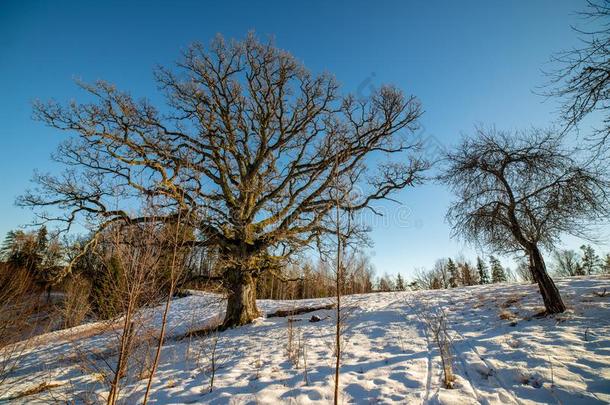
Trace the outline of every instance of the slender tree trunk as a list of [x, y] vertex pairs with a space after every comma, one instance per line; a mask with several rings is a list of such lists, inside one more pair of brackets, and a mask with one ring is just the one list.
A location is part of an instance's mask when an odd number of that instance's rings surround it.
[[174, 292], [174, 281], [172, 280], [168, 297], [166, 301], [162, 318], [162, 323], [156, 348], [155, 355], [149, 377], [147, 383], [145, 394], [142, 404], [145, 405], [147, 404], [151, 389], [154, 376], [157, 370], [163, 345], [166, 331], [167, 322], [167, 318], [169, 313], [171, 302], [173, 298]]
[[239, 268], [228, 269], [226, 279], [228, 283], [229, 293], [227, 301], [227, 307], [222, 329], [232, 328], [250, 323], [256, 318], [261, 315], [256, 305], [256, 278], [247, 270]]
[[342, 274], [342, 244], [340, 228], [339, 202], [337, 199], [335, 208], [336, 212], [336, 228], [337, 246], [336, 269], [336, 297], [337, 301], [336, 310], [336, 329], [335, 338], [336, 352], [335, 375], [334, 398], [334, 405], [338, 405], [339, 400], [340, 372], [341, 348], [341, 296]]
[[134, 325], [132, 320], [131, 322], [132, 314], [132, 307], [130, 302], [124, 319], [123, 326], [123, 332], [121, 336], [118, 356], [117, 363], [114, 370], [113, 369], [114, 374], [107, 400], [107, 405], [113, 405], [117, 402], [120, 380], [123, 376], [126, 365], [128, 359], [132, 335], [134, 332]]
[[166, 301], [162, 317], [161, 329], [159, 335], [155, 355], [149, 377], [147, 383], [145, 394], [142, 405], [147, 404], [151, 389], [154, 376], [157, 370], [165, 337], [168, 316], [170, 309], [172, 299], [173, 300], [177, 279], [176, 265], [178, 250], [181, 212], [181, 210], [178, 214], [178, 219], [175, 231], [173, 244], [171, 265], [170, 270], [170, 287]]
[[[335, 375], [334, 398], [334, 405], [337, 405], [339, 400], [339, 388], [341, 349], [341, 301], [340, 278], [340, 264], [341, 266], [339, 255], [337, 259], [338, 270], [336, 286], [337, 290], [336, 321], [335, 341], [336, 349]], [[338, 248], [338, 252], [340, 252], [340, 248]]]
[[529, 253], [530, 257], [532, 274], [539, 287], [547, 313], [551, 314], [564, 312], [566, 308], [563, 302], [559, 292], [551, 277], [547, 274], [545, 263], [538, 247], [534, 246]]

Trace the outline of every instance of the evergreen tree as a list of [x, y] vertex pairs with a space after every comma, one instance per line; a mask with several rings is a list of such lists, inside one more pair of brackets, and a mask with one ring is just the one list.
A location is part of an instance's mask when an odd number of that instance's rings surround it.
[[1, 250], [1, 258], [18, 268], [22, 268], [29, 272], [40, 287], [47, 289], [49, 299], [50, 298], [51, 286], [59, 281], [65, 275], [63, 267], [60, 264], [63, 257], [63, 248], [57, 238], [49, 239], [47, 228], [43, 226], [36, 232], [10, 231], [7, 235], [3, 243]]
[[489, 260], [491, 267], [492, 283], [498, 283], [507, 281], [506, 273], [499, 260], [491, 255]]
[[447, 262], [447, 271], [449, 274], [449, 286], [450, 288], [454, 288], [458, 286], [459, 284], [459, 278], [458, 271], [457, 267], [451, 258], [449, 258]]
[[597, 272], [600, 266], [600, 259], [593, 248], [589, 245], [583, 245], [579, 248], [582, 250], [581, 266], [582, 265], [583, 274], [589, 275], [593, 274]]
[[477, 257], [477, 269], [479, 277], [479, 284], [488, 284], [490, 281], [487, 265], [485, 263], [483, 259], [478, 256]]
[[31, 233], [27, 233], [20, 230], [8, 232], [2, 247], [2, 256], [5, 261], [17, 267], [25, 268], [27, 270], [32, 273], [35, 271], [37, 260], [36, 254], [37, 252], [37, 239], [35, 234]]
[[8, 262], [18, 267], [24, 268], [39, 279], [44, 267], [46, 267], [54, 261], [50, 259], [55, 259], [55, 255], [48, 255], [47, 252], [49, 244], [48, 231], [44, 225], [36, 232], [31, 232], [27, 233], [20, 230], [16, 231], [10, 231], [7, 235], [3, 243], [2, 250], [2, 256]]
[[10, 230], [6, 235], [4, 240], [0, 249], [0, 259], [7, 262], [10, 262], [14, 254], [18, 244], [18, 239], [19, 241], [21, 235], [23, 235], [23, 231], [16, 231]]
[[400, 291], [404, 291], [405, 289], [404, 281], [401, 276], [402, 275], [398, 274], [396, 280], [396, 290]]

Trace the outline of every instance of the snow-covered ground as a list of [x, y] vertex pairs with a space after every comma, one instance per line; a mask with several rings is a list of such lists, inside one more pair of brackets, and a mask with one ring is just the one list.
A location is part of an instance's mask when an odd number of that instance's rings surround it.
[[[610, 278], [590, 277], [557, 280], [568, 309], [566, 313], [552, 317], [536, 317], [543, 308], [536, 286], [524, 284], [505, 284], [469, 287], [450, 290], [368, 294], [345, 297], [346, 311], [341, 378], [342, 403], [528, 404], [533, 403], [582, 404], [610, 403]], [[295, 348], [300, 340], [305, 348], [306, 368], [301, 351], [298, 368], [287, 354], [288, 318], [261, 318], [253, 324], [218, 334], [216, 354], [218, 364], [213, 391], [209, 393], [210, 377], [210, 354], [214, 339], [202, 337], [178, 340], [178, 336], [214, 322], [222, 315], [224, 303], [216, 296], [200, 293], [173, 301], [169, 324], [169, 336], [153, 386], [152, 403], [259, 404], [300, 404], [332, 402], [334, 318], [333, 310], [298, 315], [294, 324]], [[50, 385], [42, 392], [11, 400], [16, 403], [83, 402], [103, 399], [108, 386], [103, 382], [104, 364], [115, 361], [117, 328], [93, 323], [39, 337], [22, 355], [20, 366], [5, 383], [11, 390], [4, 398], [21, 394], [45, 382]], [[426, 324], [441, 307], [445, 311], [452, 340], [456, 381], [454, 389], [443, 389], [440, 358]], [[146, 369], [145, 355], [136, 352], [130, 374], [122, 380], [121, 403], [141, 403], [147, 379], [139, 371]], [[260, 300], [258, 305], [266, 314], [280, 308], [324, 304], [329, 299], [293, 302]], [[160, 322], [159, 310], [143, 314], [144, 323], [151, 332]], [[307, 322], [313, 313], [325, 319], [316, 323]]]

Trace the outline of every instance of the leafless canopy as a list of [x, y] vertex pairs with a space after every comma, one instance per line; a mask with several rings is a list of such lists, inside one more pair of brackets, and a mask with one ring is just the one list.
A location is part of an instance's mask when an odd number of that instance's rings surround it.
[[[376, 200], [387, 198], [392, 191], [416, 184], [427, 164], [410, 153], [417, 146], [408, 137], [416, 128], [422, 111], [417, 99], [389, 86], [383, 86], [366, 100], [340, 95], [337, 83], [329, 74], [313, 75], [288, 53], [249, 35], [245, 40], [228, 42], [218, 36], [207, 48], [197, 43], [186, 50], [176, 69], [158, 68], [155, 77], [166, 98], [167, 107], [162, 112], [145, 100], [138, 101], [107, 83], [79, 84], [94, 101], [82, 104], [35, 103], [35, 117], [53, 127], [77, 133], [60, 147], [55, 157], [70, 168], [61, 176], [37, 175], [39, 188], [23, 196], [21, 204], [38, 207], [58, 206], [65, 215], [55, 216], [42, 213], [43, 219], [58, 219], [71, 223], [82, 215], [98, 222], [101, 228], [114, 221], [143, 221], [175, 218], [180, 211], [183, 219], [199, 230], [198, 242], [219, 247], [227, 267], [244, 270], [253, 275], [274, 265], [278, 259], [314, 242], [331, 230], [328, 215], [336, 200], [341, 201], [341, 208], [353, 212], [367, 208]], [[151, 205], [155, 207], [156, 218], [129, 214]]]
[[599, 27], [590, 30], [574, 29], [582, 39], [582, 47], [563, 51], [555, 55], [552, 60], [554, 65], [558, 65], [558, 69], [549, 73], [550, 79], [545, 94], [559, 97], [562, 101], [561, 113], [568, 129], [573, 128], [587, 115], [596, 111], [601, 115], [601, 125], [596, 128], [597, 135], [594, 140], [600, 145], [604, 145], [610, 136], [610, 0], [587, 0], [587, 10], [580, 14], [592, 24]]
[[[441, 178], [457, 196], [446, 217], [452, 225], [455, 233], [473, 242], [482, 242], [502, 251], [509, 252], [522, 249], [522, 242], [539, 244], [552, 248], [562, 234], [585, 236], [592, 220], [601, 220], [607, 215], [608, 199], [608, 183], [593, 164], [581, 164], [570, 150], [563, 147], [560, 139], [549, 130], [535, 130], [514, 133], [478, 128], [476, 138], [467, 139], [453, 152], [447, 156], [447, 168]], [[524, 239], [517, 241], [513, 233], [516, 222]]]
[[[207, 237], [230, 243], [235, 239], [266, 246], [285, 241], [304, 244], [314, 235], [325, 230], [322, 219], [332, 205], [330, 199], [331, 175], [335, 166], [341, 175], [350, 175], [352, 181], [362, 180], [366, 172], [364, 157], [375, 151], [393, 153], [409, 149], [398, 131], [415, 129], [421, 110], [415, 97], [406, 98], [395, 88], [385, 86], [364, 103], [350, 96], [340, 98], [336, 82], [328, 75], [313, 76], [289, 54], [250, 36], [246, 41], [227, 44], [221, 37], [216, 39], [208, 50], [197, 43], [186, 51], [178, 74], [162, 67], [155, 74], [165, 92], [171, 111], [165, 116], [145, 100], [138, 101], [105, 82], [78, 84], [96, 100], [92, 103], [62, 106], [54, 102], [35, 104], [36, 117], [51, 126], [76, 132], [79, 136], [65, 142], [54, 157], [71, 168], [60, 177], [38, 175], [39, 192], [27, 194], [21, 201], [27, 205], [42, 206], [55, 205], [66, 209], [67, 216], [58, 218], [71, 222], [81, 213], [108, 220], [127, 217], [134, 207], [127, 197], [117, 203], [116, 196], [148, 197], [171, 212], [186, 208], [206, 219], [202, 229]], [[414, 183], [424, 162], [412, 160], [408, 163], [383, 164], [375, 176], [367, 176], [365, 185], [371, 190], [352, 209], [364, 208], [373, 200], [384, 198], [391, 191]], [[115, 209], [123, 202], [125, 209]]]
[[586, 236], [587, 225], [593, 220], [605, 217], [608, 212], [608, 182], [592, 163], [581, 164], [573, 153], [562, 146], [560, 137], [555, 136], [551, 131], [534, 130], [515, 134], [493, 130], [479, 130], [476, 138], [465, 140], [456, 150], [447, 156], [447, 167], [441, 178], [457, 196], [448, 213], [448, 218], [455, 232], [469, 240], [490, 245], [497, 250], [508, 252], [522, 251], [527, 255], [532, 278], [538, 285], [548, 314], [559, 313], [566, 309], [556, 286], [548, 274], [540, 247], [552, 248], [563, 233]]

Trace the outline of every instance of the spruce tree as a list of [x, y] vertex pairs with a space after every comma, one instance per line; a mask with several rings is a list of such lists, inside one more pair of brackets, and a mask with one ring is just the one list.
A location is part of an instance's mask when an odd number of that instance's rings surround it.
[[583, 252], [581, 260], [582, 270], [583, 268], [583, 274], [589, 275], [593, 274], [597, 272], [600, 266], [600, 259], [593, 248], [589, 245], [582, 245], [580, 248]]
[[447, 273], [448, 271], [450, 277], [449, 280], [449, 286], [450, 288], [454, 288], [458, 286], [459, 280], [458, 271], [457, 267], [451, 258], [449, 258], [447, 264]]
[[49, 238], [49, 234], [46, 227], [42, 226], [37, 232], [10, 231], [7, 235], [0, 250], [0, 258], [17, 267], [25, 269], [34, 279], [38, 286], [47, 290], [49, 300], [52, 285], [58, 282], [65, 275], [63, 267], [61, 263], [63, 256], [63, 249], [57, 238]]
[[479, 284], [489, 284], [490, 280], [487, 266], [482, 258], [481, 258], [477, 256], [477, 269], [479, 277]]
[[506, 282], [507, 280], [505, 271], [501, 264], [499, 260], [493, 256], [490, 256], [490, 259], [489, 259], [491, 267], [492, 279], [492, 283], [495, 283]]
[[401, 276], [402, 275], [398, 274], [396, 280], [396, 290], [400, 291], [404, 291], [405, 289], [404, 281]]

